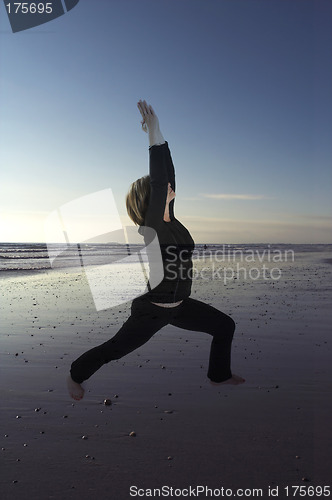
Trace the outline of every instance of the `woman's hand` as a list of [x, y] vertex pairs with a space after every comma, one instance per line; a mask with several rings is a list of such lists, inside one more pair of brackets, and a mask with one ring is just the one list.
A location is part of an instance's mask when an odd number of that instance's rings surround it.
[[141, 125], [142, 123], [142, 129], [149, 134], [149, 139], [150, 147], [154, 145], [159, 145], [165, 143], [165, 141], [160, 131], [158, 118], [151, 105], [148, 105], [144, 99], [144, 101], [140, 100], [137, 104], [139, 110], [141, 114], [142, 118]]
[[159, 130], [159, 122], [158, 118], [153, 109], [152, 106], [147, 104], [145, 100], [143, 101], [140, 100], [137, 104], [139, 110], [143, 119], [141, 122], [143, 130], [146, 132], [154, 132]]

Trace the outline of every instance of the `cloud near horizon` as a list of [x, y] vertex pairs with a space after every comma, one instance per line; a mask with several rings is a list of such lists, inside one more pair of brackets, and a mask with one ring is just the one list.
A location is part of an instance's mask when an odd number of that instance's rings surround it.
[[271, 199], [271, 197], [268, 197], [264, 195], [241, 194], [226, 194], [222, 193], [218, 194], [202, 193], [199, 194], [202, 196], [208, 198], [216, 199], [233, 200], [233, 199], [240, 200], [254, 200], [267, 199]]
[[234, 219], [218, 217], [209, 217], [190, 215], [184, 215], [180, 217], [188, 227], [196, 243], [259, 243], [263, 242], [276, 243], [292, 243], [331, 244], [331, 222], [324, 219], [319, 219], [308, 222], [303, 219], [291, 218], [287, 220], [271, 219], [258, 220], [244, 219]]

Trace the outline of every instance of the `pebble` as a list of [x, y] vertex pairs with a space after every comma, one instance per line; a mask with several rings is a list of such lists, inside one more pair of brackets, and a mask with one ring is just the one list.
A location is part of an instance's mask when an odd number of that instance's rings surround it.
[[103, 404], [106, 406], [110, 406], [112, 403], [110, 399], [104, 399]]
[[129, 436], [134, 437], [136, 437], [136, 432], [132, 431], [133, 432], [130, 432]]
[[82, 437], [83, 440], [87, 440], [88, 438], [88, 436], [84, 435]]

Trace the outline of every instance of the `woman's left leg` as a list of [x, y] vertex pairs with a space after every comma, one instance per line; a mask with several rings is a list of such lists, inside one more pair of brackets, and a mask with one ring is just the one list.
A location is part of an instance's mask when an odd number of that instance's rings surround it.
[[210, 353], [209, 363], [209, 367], [207, 375], [210, 380], [214, 382], [222, 382], [232, 377], [231, 366], [231, 345], [235, 328], [235, 324], [232, 318], [214, 307], [192, 298], [186, 298], [180, 306], [176, 307], [170, 323], [175, 326], [188, 330], [205, 332], [213, 336]]
[[89, 378], [102, 366], [110, 361], [119, 359], [143, 345], [158, 331], [168, 323], [168, 309], [152, 305], [148, 300], [138, 297], [132, 301], [131, 310], [131, 315], [118, 331], [112, 338], [98, 346], [91, 349], [84, 353], [71, 364], [71, 377], [75, 382], [80, 384]]

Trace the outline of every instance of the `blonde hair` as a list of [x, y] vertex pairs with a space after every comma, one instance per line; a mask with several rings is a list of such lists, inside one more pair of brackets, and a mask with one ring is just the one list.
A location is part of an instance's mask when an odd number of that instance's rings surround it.
[[144, 221], [146, 212], [148, 207], [150, 195], [150, 176], [146, 175], [138, 179], [132, 183], [126, 196], [126, 204], [127, 212], [130, 218], [135, 224], [140, 226], [144, 225]]

